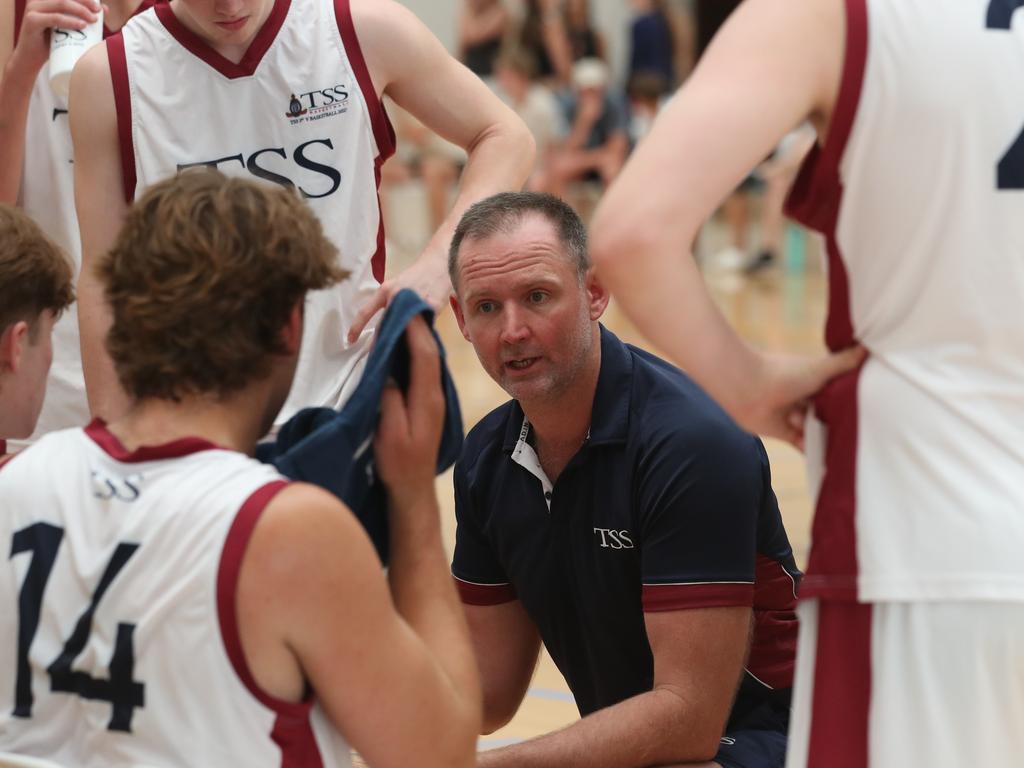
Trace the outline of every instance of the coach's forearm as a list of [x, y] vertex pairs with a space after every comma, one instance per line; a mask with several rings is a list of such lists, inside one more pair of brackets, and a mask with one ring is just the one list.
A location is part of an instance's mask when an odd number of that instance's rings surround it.
[[665, 687], [641, 694], [590, 715], [562, 730], [504, 748], [482, 753], [478, 756], [478, 768], [646, 768], [676, 763], [707, 762], [717, 753], [722, 724], [710, 723], [677, 691]]

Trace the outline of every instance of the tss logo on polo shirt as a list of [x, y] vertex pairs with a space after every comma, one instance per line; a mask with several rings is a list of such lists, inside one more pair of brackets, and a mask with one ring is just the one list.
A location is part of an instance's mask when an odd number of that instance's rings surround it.
[[595, 527], [593, 530], [599, 536], [601, 548], [624, 549], [633, 549], [634, 545], [632, 541], [628, 530], [619, 530]]

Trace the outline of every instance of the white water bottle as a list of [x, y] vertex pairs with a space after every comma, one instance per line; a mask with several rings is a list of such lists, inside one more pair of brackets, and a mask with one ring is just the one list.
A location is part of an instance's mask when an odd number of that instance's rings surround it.
[[51, 29], [51, 48], [49, 60], [49, 76], [51, 88], [63, 100], [67, 99], [69, 83], [72, 70], [81, 56], [93, 46], [102, 41], [103, 33], [103, 16], [102, 10], [97, 13], [97, 20], [80, 30], [57, 28]]

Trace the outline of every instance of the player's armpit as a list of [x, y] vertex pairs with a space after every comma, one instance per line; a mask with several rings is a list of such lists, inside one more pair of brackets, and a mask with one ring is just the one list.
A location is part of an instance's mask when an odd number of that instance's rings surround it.
[[[477, 691], [458, 691], [426, 645], [395, 609], [382, 568], [371, 543], [353, 515], [336, 498], [313, 486], [294, 484], [281, 491], [267, 507], [256, 526], [244, 556], [238, 588], [238, 615], [243, 647], [256, 681], [274, 694], [297, 696], [307, 678], [332, 722], [358, 752], [374, 766], [470, 766], [479, 718]], [[392, 738], [397, 729], [403, 738]]]

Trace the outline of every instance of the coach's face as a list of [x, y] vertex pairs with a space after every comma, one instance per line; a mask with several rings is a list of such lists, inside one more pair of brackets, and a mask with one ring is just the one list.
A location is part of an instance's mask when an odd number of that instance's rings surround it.
[[599, 335], [597, 322], [608, 302], [607, 294], [591, 273], [581, 285], [575, 264], [566, 253], [553, 224], [539, 214], [529, 214], [509, 232], [499, 232], [485, 239], [463, 241], [459, 250], [456, 295], [451, 301], [460, 329], [467, 340], [471, 342], [485, 370], [512, 397], [522, 402], [556, 399], [570, 393], [577, 376], [596, 351]]

